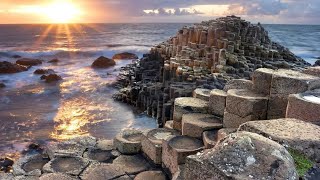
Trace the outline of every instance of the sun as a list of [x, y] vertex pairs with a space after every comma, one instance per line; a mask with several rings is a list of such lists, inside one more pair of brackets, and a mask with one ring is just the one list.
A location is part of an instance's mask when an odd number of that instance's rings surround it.
[[74, 4], [72, 2], [64, 0], [65, 1], [56, 1], [52, 3], [47, 5], [43, 13], [47, 16], [51, 23], [71, 23], [75, 21], [81, 13], [80, 9]]

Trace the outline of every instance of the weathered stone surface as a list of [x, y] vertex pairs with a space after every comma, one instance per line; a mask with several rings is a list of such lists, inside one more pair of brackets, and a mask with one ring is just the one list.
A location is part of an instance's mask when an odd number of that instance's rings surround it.
[[92, 161], [104, 162], [108, 163], [106, 162], [110, 162], [116, 157], [112, 154], [112, 150], [104, 150], [96, 148], [89, 148], [88, 151], [85, 152], [83, 156], [83, 157]]
[[147, 171], [140, 173], [133, 179], [136, 180], [167, 180], [167, 179], [165, 175], [162, 171]]
[[84, 152], [86, 148], [86, 147], [83, 146], [76, 142], [71, 142], [66, 141], [68, 142], [54, 143], [50, 144], [46, 149], [47, 152], [50, 158], [51, 159], [61, 156], [66, 156], [77, 157], [75, 156], [81, 157]]
[[296, 180], [299, 178], [295, 168], [294, 161], [288, 152], [284, 147], [277, 143], [257, 134], [246, 132], [239, 132], [231, 135], [224, 141], [220, 143], [214, 148], [198, 154], [187, 157], [185, 167], [183, 174], [184, 179], [192, 179], [203, 180], [210, 179], [214, 180], [229, 179], [280, 179], [287, 179]]
[[14, 180], [14, 175], [10, 173], [0, 173], [0, 180]]
[[302, 93], [306, 91], [315, 89], [320, 87], [320, 78], [318, 77], [309, 75], [295, 71], [290, 70], [286, 70], [281, 69], [281, 70], [276, 71], [273, 75], [270, 93], [270, 98], [268, 108], [268, 119], [283, 118], [286, 114], [286, 109], [289, 95], [292, 94]]
[[94, 163], [84, 170], [84, 171], [81, 175], [81, 179], [84, 180], [100, 180], [113, 179], [118, 178], [126, 174], [124, 170], [123, 170], [121, 166], [119, 166], [112, 164], [104, 164]]
[[207, 113], [208, 109], [208, 102], [200, 99], [188, 97], [183, 97], [181, 98], [176, 98], [175, 100], [173, 118], [173, 128], [179, 130], [181, 130], [182, 125], [181, 123], [182, 117], [184, 114], [195, 113]]
[[303, 73], [314, 76], [320, 77], [320, 66], [315, 66], [317, 67], [310, 67], [307, 69], [303, 71]]
[[89, 136], [79, 136], [81, 137], [77, 137], [69, 140], [67, 142], [73, 143], [77, 143], [83, 146], [88, 147], [92, 147], [96, 146], [97, 142], [97, 139], [95, 137]]
[[31, 155], [23, 157], [16, 162], [13, 166], [13, 174], [16, 176], [24, 175], [31, 176], [35, 176], [39, 177], [41, 174], [42, 169], [45, 164], [49, 162], [49, 159], [44, 157], [40, 154], [36, 154], [38, 155]]
[[126, 174], [132, 175], [133, 174], [137, 174], [139, 173], [147, 170], [150, 169], [150, 164], [146, 161], [142, 155], [132, 155], [134, 156], [121, 155], [113, 161], [113, 164], [119, 166], [121, 169], [122, 170], [126, 172]]
[[114, 55], [112, 58], [113, 59], [120, 59], [118, 60], [127, 59], [138, 59], [138, 56], [135, 54], [127, 52], [122, 52], [124, 53], [119, 53]]
[[260, 134], [288, 147], [295, 149], [311, 158], [313, 160], [320, 162], [320, 127], [316, 125], [295, 119], [291, 119], [281, 119], [262, 121], [256, 121], [248, 122], [244, 124], [240, 127], [240, 130], [244, 130]]
[[94, 61], [92, 65], [91, 66], [91, 67], [96, 68], [108, 68], [112, 66], [116, 65], [116, 62], [113, 60], [102, 56], [100, 57]]
[[186, 114], [182, 116], [182, 135], [186, 135], [192, 137], [194, 137], [200, 139], [202, 138], [202, 135], [204, 131], [219, 129], [223, 127], [222, 120], [220, 118], [213, 115], [207, 114], [193, 113], [191, 114]]
[[225, 85], [224, 90], [226, 92], [232, 89], [243, 89], [252, 90], [253, 85], [252, 81], [247, 80], [243, 79], [235, 79], [230, 81]]
[[271, 69], [264, 68], [260, 68], [253, 72], [253, 78], [252, 76], [253, 86], [253, 91], [258, 92], [256, 93], [268, 95], [270, 94], [270, 91], [272, 79], [273, 74], [275, 71]]
[[162, 155], [163, 167], [167, 173], [170, 173], [171, 175], [175, 174], [178, 170], [179, 165], [184, 164], [187, 156], [194, 154], [202, 150], [203, 148], [203, 142], [195, 138], [190, 137], [186, 136], [177, 136], [172, 138], [168, 141], [164, 141], [162, 145], [163, 149], [162, 150]]
[[203, 136], [202, 134], [204, 144], [206, 149], [210, 149], [214, 147], [217, 143], [218, 137], [218, 130], [214, 130], [210, 131], [207, 131], [203, 132]]
[[215, 115], [222, 117], [223, 117], [225, 108], [226, 106], [226, 100], [227, 94], [226, 92], [222, 90], [215, 89], [210, 92], [209, 105], [209, 113]]
[[133, 129], [126, 129], [119, 133], [114, 139], [113, 143], [117, 150], [122, 153], [125, 154], [136, 154], [140, 152], [141, 150], [141, 140], [143, 136], [143, 134], [141, 131]]
[[68, 175], [61, 173], [48, 173], [50, 174], [45, 174], [41, 176], [39, 180], [78, 180], [78, 178]]
[[23, 58], [18, 60], [17, 59], [16, 64], [17, 64], [25, 66], [34, 66], [42, 64], [42, 61], [38, 59]]
[[169, 121], [168, 120], [165, 124], [165, 128], [169, 129], [173, 129], [173, 120]]
[[159, 165], [161, 165], [162, 161], [162, 142], [165, 141], [174, 136], [180, 135], [180, 134], [177, 130], [158, 128], [160, 129], [154, 129], [149, 131], [145, 133], [145, 135], [142, 140], [141, 144], [142, 146], [142, 151], [152, 160], [154, 164]]
[[310, 91], [305, 93], [297, 94], [293, 94], [289, 95], [288, 103], [287, 107], [286, 118], [295, 118], [301, 120], [306, 121], [320, 125], [320, 90], [313, 90], [315, 91]]
[[66, 174], [78, 176], [89, 164], [89, 160], [79, 157], [56, 157], [58, 158], [51, 159], [48, 163], [44, 165], [43, 170], [46, 173], [64, 173]]
[[219, 129], [217, 133], [217, 142], [219, 142], [223, 140], [228, 136], [231, 134], [236, 132], [237, 130], [237, 128], [221, 128], [223, 129]]
[[239, 90], [233, 89], [234, 90], [229, 90], [228, 93], [226, 101], [226, 111], [230, 113], [244, 118], [250, 115], [257, 120], [262, 120], [267, 118], [268, 98], [269, 97], [263, 96], [265, 95], [255, 93], [251, 91], [240, 89]]
[[17, 176], [13, 179], [16, 180], [39, 180], [39, 177], [35, 176]]
[[105, 150], [112, 150], [114, 148], [113, 144], [113, 140], [101, 139], [99, 140], [97, 140], [97, 142], [96, 146], [98, 149]]
[[193, 93], [193, 97], [196, 98], [201, 99], [205, 101], [209, 101], [210, 95], [210, 90], [208, 89], [202, 89], [198, 88], [194, 90]]
[[237, 128], [242, 124], [249, 121], [253, 121], [257, 119], [252, 115], [249, 115], [245, 117], [243, 117], [230, 113], [226, 111], [225, 110], [223, 122], [223, 127], [226, 128]]

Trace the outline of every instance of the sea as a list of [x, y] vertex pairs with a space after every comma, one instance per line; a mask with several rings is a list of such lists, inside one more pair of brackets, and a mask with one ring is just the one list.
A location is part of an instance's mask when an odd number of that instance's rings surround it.
[[[23, 57], [40, 59], [44, 61], [43, 65], [33, 67], [27, 71], [15, 74], [0, 74], [0, 81], [6, 84], [6, 88], [0, 90], [0, 157], [8, 156], [14, 158], [19, 157], [20, 153], [31, 143], [38, 143], [42, 145], [56, 141], [64, 140], [80, 136], [91, 135], [98, 138], [111, 139], [124, 128], [149, 129], [158, 127], [154, 119], [132, 107], [112, 99], [112, 94], [116, 92], [113, 84], [116, 80], [122, 66], [129, 64], [133, 60], [117, 60], [116, 66], [108, 69], [97, 70], [90, 67], [93, 61], [100, 56], [112, 57], [115, 53], [126, 52], [135, 53], [140, 57], [149, 51], [152, 46], [162, 42], [171, 37], [182, 27], [191, 24], [171, 24], [80, 24], [58, 25], [0, 25], [0, 61], [15, 62], [14, 54]], [[285, 46], [298, 56], [313, 64], [320, 55], [320, 26], [304, 25], [263, 25], [269, 32], [272, 40]], [[57, 84], [47, 84], [41, 81], [39, 75], [33, 75], [34, 70], [39, 69], [54, 69], [64, 80]], [[59, 63], [51, 64], [46, 62], [55, 58], [59, 59]]]

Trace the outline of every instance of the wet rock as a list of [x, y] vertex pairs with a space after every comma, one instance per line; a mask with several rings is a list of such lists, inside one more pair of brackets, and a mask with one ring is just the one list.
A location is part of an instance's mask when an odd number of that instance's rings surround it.
[[9, 62], [3, 61], [5, 62], [0, 62], [0, 74], [8, 74], [21, 72], [29, 70], [28, 69], [27, 67], [16, 64], [14, 64]]
[[120, 152], [124, 154], [136, 154], [140, 152], [141, 150], [141, 142], [143, 135], [143, 134], [141, 131], [133, 129], [126, 129], [119, 133], [114, 139], [113, 143], [116, 148]]
[[136, 180], [167, 180], [167, 179], [165, 175], [162, 171], [147, 171], [140, 173], [133, 179]]
[[7, 172], [9, 172], [11, 170], [14, 163], [14, 162], [11, 158], [5, 157], [7, 158], [1, 158], [0, 161], [0, 171]]
[[13, 55], [12, 58], [18, 59], [19, 58], [23, 58], [19, 55]]
[[89, 165], [89, 161], [86, 159], [79, 157], [56, 157], [58, 158], [51, 159], [48, 163], [44, 165], [43, 170], [46, 173], [63, 173], [71, 175], [77, 176]]
[[42, 61], [38, 59], [23, 58], [18, 60], [17, 59], [16, 64], [17, 64], [25, 66], [36, 66], [42, 64]]
[[94, 61], [92, 65], [91, 66], [91, 67], [96, 68], [106, 68], [116, 65], [116, 62], [114, 60], [107, 58], [103, 56], [100, 57]]
[[62, 80], [61, 76], [60, 76], [56, 74], [50, 74], [48, 75], [44, 75], [40, 77], [41, 80], [45, 80], [46, 83], [51, 83], [56, 82]]
[[80, 136], [75, 138], [74, 138], [67, 141], [65, 142], [70, 143], [76, 143], [83, 146], [88, 148], [96, 146], [97, 142], [97, 139], [95, 137], [89, 136]]
[[47, 146], [46, 150], [51, 160], [52, 159], [56, 157], [66, 156], [75, 157], [79, 156], [81, 157], [87, 147], [85, 147], [75, 142], [63, 142], [59, 143], [53, 143]]
[[5, 88], [7, 86], [3, 83], [0, 83], [0, 88]]
[[58, 63], [60, 61], [57, 59], [51, 59], [53, 60], [49, 60], [48, 63]]
[[288, 151], [281, 145], [271, 140], [257, 134], [246, 132], [239, 132], [231, 135], [212, 149], [198, 154], [187, 157], [185, 167], [183, 174], [184, 179], [194, 179], [201, 180], [210, 179], [214, 180], [229, 179], [235, 179], [239, 180], [246, 179], [289, 179], [296, 180], [299, 178], [295, 168], [294, 162]]
[[49, 160], [46, 156], [45, 158], [43, 155], [36, 154], [38, 155], [34, 155], [26, 156], [18, 160], [13, 166], [13, 174], [16, 176], [22, 175], [31, 176], [37, 176], [37, 177], [41, 176], [43, 167], [45, 164], [49, 162]]
[[78, 178], [68, 175], [61, 173], [48, 173], [50, 174], [45, 174], [40, 177], [39, 180], [78, 180]]
[[158, 128], [156, 129], [151, 130], [147, 132], [146, 132], [143, 138], [141, 143], [142, 147], [142, 151], [151, 159], [153, 163], [157, 165], [161, 165], [162, 161], [162, 145], [163, 141], [165, 141], [175, 136], [180, 135], [180, 134], [178, 131], [170, 129]]
[[277, 142], [285, 146], [296, 150], [304, 154], [311, 159], [320, 162], [320, 141], [319, 143], [320, 135], [320, 127], [316, 125], [295, 119], [285, 118], [287, 119], [281, 119], [262, 121], [256, 121], [248, 122], [240, 126], [240, 130], [250, 131], [251, 132], [260, 134]]
[[104, 164], [94, 163], [84, 170], [84, 171], [81, 175], [81, 179], [84, 180], [99, 180], [114, 179], [118, 178], [122, 176], [126, 175], [125, 171], [119, 166], [112, 164]]
[[142, 155], [135, 155], [131, 156], [125, 155], [121, 155], [113, 161], [113, 165], [120, 167], [120, 169], [126, 172], [126, 174], [132, 175], [133, 174], [137, 174], [139, 173], [147, 170], [150, 169], [150, 164], [146, 161]]
[[122, 52], [124, 53], [115, 54], [112, 58], [112, 59], [116, 59], [120, 60], [125, 59], [138, 59], [138, 56], [135, 54], [127, 52]]
[[38, 69], [34, 71], [34, 74], [42, 75], [45, 74], [53, 74], [54, 72], [54, 70], [50, 69]]

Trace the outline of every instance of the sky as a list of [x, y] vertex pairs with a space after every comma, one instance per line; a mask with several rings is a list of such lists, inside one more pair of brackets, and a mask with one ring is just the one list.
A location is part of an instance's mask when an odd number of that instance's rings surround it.
[[0, 0], [0, 24], [30, 23], [118, 23], [128, 23], [167, 22], [178, 22], [193, 23], [228, 15], [236, 15], [253, 22], [260, 22], [266, 24], [320, 24], [320, 0]]

